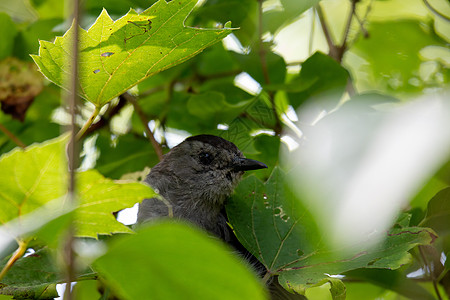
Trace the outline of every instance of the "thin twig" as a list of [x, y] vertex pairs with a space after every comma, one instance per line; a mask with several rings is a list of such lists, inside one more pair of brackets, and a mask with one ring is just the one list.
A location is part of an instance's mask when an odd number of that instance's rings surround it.
[[340, 62], [338, 58], [339, 57], [338, 52], [338, 47], [334, 44], [332, 39], [327, 25], [325, 19], [322, 8], [321, 9], [320, 3], [315, 6], [316, 11], [319, 18], [322, 29], [323, 32], [329, 48], [329, 56], [336, 60], [336, 61]]
[[315, 30], [316, 12], [314, 8], [311, 9], [312, 14], [311, 19], [311, 29], [310, 33], [309, 44], [308, 51], [309, 55], [312, 55], [313, 44], [315, 31]]
[[263, 0], [258, 0], [259, 8], [259, 21], [258, 25], [259, 39], [259, 52], [260, 60], [262, 68], [262, 71], [264, 78], [266, 84], [270, 84], [270, 79], [267, 65], [266, 56], [266, 52], [264, 48], [262, 36], [263, 34], [263, 7], [262, 9]]
[[[68, 200], [72, 206], [75, 204], [76, 185], [75, 178], [75, 173], [78, 163], [78, 156], [77, 139], [82, 136], [90, 125], [85, 124], [82, 129], [77, 135], [76, 114], [78, 95], [77, 91], [78, 85], [79, 48], [78, 46], [80, 15], [80, 0], [73, 0], [73, 15], [74, 21], [73, 28], [72, 51], [71, 63], [72, 69], [70, 75], [70, 84], [67, 96], [67, 101], [71, 116], [70, 130], [71, 134], [68, 149], [69, 181], [68, 192]], [[63, 254], [65, 265], [66, 287], [64, 295], [64, 300], [73, 300], [73, 295], [71, 289], [71, 283], [76, 280], [75, 263], [75, 256], [73, 247], [74, 239], [74, 228], [73, 223], [71, 223], [67, 232], [67, 237], [64, 244]]]
[[16, 136], [5, 127], [1, 124], [0, 125], [0, 131], [1, 131], [11, 139], [15, 144], [23, 149], [27, 148], [26, 147], [26, 145]]
[[352, 21], [355, 14], [356, 8], [356, 4], [357, 0], [350, 0], [351, 4], [351, 10], [347, 20], [347, 23], [344, 32], [342, 40], [342, 44], [340, 47], [340, 52], [341, 58], [340, 56], [340, 61], [342, 61], [342, 59], [343, 55], [347, 48], [347, 41], [350, 31]]
[[100, 111], [100, 107], [99, 106], [95, 106], [95, 108], [93, 112], [89, 118], [80, 130], [76, 135], [76, 139], [79, 140], [83, 137], [85, 133], [89, 128], [98, 115]]
[[20, 240], [18, 242], [18, 247], [1, 271], [0, 274], [0, 281], [4, 278], [7, 273], [11, 268], [15, 262], [23, 256], [26, 251], [28, 245], [28, 241]]
[[[262, 9], [263, 0], [258, 0], [259, 8], [259, 21], [258, 25], [259, 39], [259, 53], [262, 71], [266, 85], [270, 85], [271, 82], [268, 69], [266, 57], [266, 52], [264, 48], [262, 34], [263, 36], [263, 7]], [[276, 135], [281, 135], [282, 129], [282, 125], [277, 112], [274, 97], [274, 92], [268, 91], [269, 98], [272, 106], [272, 110], [275, 120], [275, 126], [274, 130]]]
[[148, 125], [149, 119], [148, 121], [147, 117], [139, 105], [135, 97], [128, 93], [125, 93], [120, 96], [122, 96], [133, 105], [134, 108], [144, 127], [147, 137], [151, 143], [157, 155], [159, 160], [161, 161], [163, 157], [163, 153], [161, 145], [157, 142], [153, 134]]

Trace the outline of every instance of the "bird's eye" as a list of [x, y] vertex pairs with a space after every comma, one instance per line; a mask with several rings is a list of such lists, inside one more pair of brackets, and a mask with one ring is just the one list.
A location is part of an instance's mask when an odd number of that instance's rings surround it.
[[199, 159], [202, 164], [207, 165], [208, 165], [213, 161], [214, 157], [209, 153], [205, 152], [201, 152], [199, 155]]

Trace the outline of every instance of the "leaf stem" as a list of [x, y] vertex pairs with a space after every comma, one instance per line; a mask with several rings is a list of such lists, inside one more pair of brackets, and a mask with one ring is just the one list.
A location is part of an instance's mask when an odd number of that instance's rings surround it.
[[434, 272], [431, 268], [430, 264], [429, 264], [425, 254], [423, 246], [418, 246], [419, 252], [423, 261], [424, 265], [424, 269], [428, 272], [432, 281], [435, 292], [438, 299], [441, 300], [443, 299], [440, 293], [438, 288], [438, 284]]
[[3, 125], [0, 122], [0, 131], [1, 131], [11, 139], [15, 144], [23, 149], [27, 148], [26, 147], [26, 145], [16, 136], [11, 132]]
[[18, 247], [1, 271], [0, 274], [0, 281], [4, 278], [7, 273], [11, 268], [15, 262], [23, 256], [27, 248], [29, 240], [19, 240], [18, 243]]
[[100, 111], [101, 107], [97, 106], [95, 106], [95, 108], [93, 112], [89, 118], [83, 126], [76, 135], [76, 140], [78, 141], [83, 137], [85, 133], [89, 128], [92, 124], [95, 119], [98, 115]]
[[262, 279], [262, 281], [265, 285], [271, 276], [270, 272], [267, 271]]
[[128, 93], [125, 93], [121, 95], [128, 101], [132, 104], [137, 114], [144, 126], [145, 134], [146, 132], [147, 137], [151, 143], [157, 155], [159, 160], [161, 161], [163, 157], [163, 153], [161, 145], [157, 142], [153, 134], [148, 125], [149, 119], [148, 121], [147, 117], [139, 105], [135, 97]]

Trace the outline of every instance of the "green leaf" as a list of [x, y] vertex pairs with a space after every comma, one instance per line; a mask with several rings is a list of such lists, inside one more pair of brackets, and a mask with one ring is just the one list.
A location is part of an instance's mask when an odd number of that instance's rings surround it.
[[0, 60], [1, 60], [11, 55], [14, 44], [14, 39], [17, 33], [16, 27], [15, 26], [10, 17], [6, 13], [0, 12], [0, 35], [2, 39], [2, 41], [0, 44]]
[[280, 3], [282, 5], [282, 9], [273, 9], [266, 11], [263, 15], [263, 28], [271, 33], [275, 33], [284, 27], [300, 17], [302, 13], [309, 9], [319, 2], [321, 0], [306, 0], [302, 1], [294, 0], [281, 0]]
[[97, 238], [98, 234], [107, 235], [114, 233], [132, 233], [133, 231], [126, 226], [116, 220], [113, 213], [132, 206], [136, 203], [141, 201], [145, 198], [151, 198], [156, 195], [150, 187], [140, 183], [132, 182], [125, 183], [105, 178], [95, 170], [89, 170], [78, 174], [77, 179], [78, 183], [79, 207], [76, 212], [76, 216], [74, 222], [76, 229], [76, 236]]
[[256, 39], [257, 19], [257, 8], [258, 2], [251, 0], [208, 0], [199, 8], [193, 22], [201, 21], [204, 24], [213, 24], [214, 22], [218, 22], [224, 24], [228, 21], [231, 21], [239, 30], [234, 33], [242, 44], [249, 45]]
[[362, 72], [356, 76], [358, 86], [361, 86], [360, 90], [371, 90], [375, 89], [397, 93], [404, 92], [420, 92], [426, 85], [420, 74], [420, 69], [423, 58], [417, 54], [426, 47], [431, 45], [444, 46], [445, 42], [434, 33], [431, 24], [427, 24], [419, 20], [394, 20], [396, 21], [374, 22], [370, 22], [367, 29], [370, 34], [370, 38], [366, 39], [360, 39], [352, 46], [351, 51], [363, 59], [363, 66], [357, 66], [351, 63], [350, 64], [355, 71], [358, 68]]
[[[14, 219], [30, 213], [56, 199], [55, 206], [62, 208], [67, 191], [67, 163], [64, 156], [64, 148], [67, 137], [66, 135], [50, 141], [28, 147], [25, 151], [17, 149], [0, 157], [0, 169], [9, 171], [0, 173], [0, 206], [4, 209], [0, 210], [0, 224], [4, 224]], [[77, 228], [77, 236], [97, 238], [97, 234], [104, 234], [132, 232], [132, 230], [120, 223], [114, 217], [112, 213], [132, 206], [145, 198], [156, 196], [152, 189], [144, 184], [133, 182], [120, 182], [105, 178], [95, 170], [78, 173], [76, 178], [79, 203], [74, 218], [74, 223]], [[54, 226], [50, 226], [49, 231], [55, 232]]]
[[201, 123], [211, 123], [216, 126], [219, 123], [228, 123], [240, 114], [251, 102], [251, 100], [244, 101], [236, 104], [231, 104], [226, 101], [224, 94], [214, 91], [209, 91], [199, 94], [195, 94], [190, 97], [187, 103], [187, 108], [189, 113], [203, 122]]
[[[14, 299], [52, 299], [59, 296], [56, 290], [56, 284], [60, 282], [62, 277], [59, 272], [57, 267], [54, 262], [54, 258], [50, 251], [40, 250], [28, 256], [20, 258], [13, 266], [0, 283], [0, 294], [5, 295], [14, 295]], [[0, 262], [0, 268], [3, 268], [9, 258], [9, 256]]]
[[450, 187], [447, 187], [438, 192], [428, 203], [427, 213], [426, 217], [422, 223], [424, 227], [425, 226], [433, 228], [439, 235], [446, 235], [450, 234]]
[[421, 285], [412, 279], [406, 277], [406, 274], [400, 270], [372, 269], [357, 269], [345, 273], [346, 278], [350, 281], [354, 280], [357, 281], [365, 281], [370, 282], [386, 289], [392, 290], [401, 295], [411, 299], [433, 300], [435, 297]]
[[301, 90], [288, 93], [291, 105], [295, 108], [297, 108], [307, 100], [319, 100], [329, 98], [334, 100], [329, 102], [325, 108], [326, 109], [333, 108], [339, 101], [342, 94], [345, 90], [349, 76], [347, 70], [334, 60], [328, 56], [320, 52], [316, 52], [303, 63], [299, 76], [293, 79], [287, 86], [288, 91], [293, 89], [297, 86]]
[[249, 269], [221, 243], [190, 226], [172, 222], [161, 222], [142, 229], [135, 235], [125, 236], [118, 239], [111, 246], [108, 252], [94, 262], [95, 269], [106, 279], [112, 289], [123, 299], [265, 299], [264, 289]]
[[431, 229], [415, 227], [395, 228], [386, 234], [384, 242], [369, 249], [364, 241], [357, 245], [347, 245], [354, 251], [346, 252], [335, 249], [329, 249], [323, 242], [324, 236], [320, 233], [314, 220], [302, 203], [290, 190], [285, 184], [285, 175], [279, 168], [275, 168], [270, 178], [265, 184], [252, 176], [245, 178], [237, 188], [227, 207], [227, 214], [238, 238], [244, 246], [256, 256], [267, 268], [272, 275], [279, 274], [279, 282], [287, 289], [303, 293], [305, 289], [320, 282], [325, 279], [330, 279], [330, 275], [336, 275], [346, 271], [362, 268], [378, 268], [395, 269], [409, 262], [411, 258], [407, 251], [417, 245], [424, 244], [430, 244], [437, 236]]
[[266, 53], [265, 58], [265, 63], [267, 67], [269, 82], [267, 82], [263, 69], [261, 65], [261, 57], [259, 53], [262, 50], [256, 48], [249, 54], [243, 54], [233, 53], [234, 58], [239, 64], [245, 72], [246, 72], [254, 79], [262, 85], [271, 84], [279, 84], [284, 82], [286, 75], [286, 63], [282, 57], [276, 54], [265, 49]]
[[[230, 33], [232, 29], [199, 29], [183, 26], [184, 21], [197, 2], [193, 0], [172, 1], [168, 3], [164, 0], [160, 0], [151, 7], [140, 14], [132, 10], [117, 21], [112, 21], [105, 9], [88, 31], [80, 30], [79, 42], [80, 48], [80, 61], [79, 80], [81, 95], [96, 106], [100, 107], [146, 78], [163, 70], [181, 63], [197, 54], [207, 47], [220, 40]], [[71, 57], [71, 42], [74, 30], [72, 26], [63, 37], [57, 37], [54, 43], [44, 41], [40, 42], [39, 56], [32, 56], [41, 71], [46, 77], [60, 86], [64, 86], [65, 75], [69, 72], [71, 65], [67, 60]]]
[[123, 135], [118, 137], [113, 147], [109, 133], [104, 135], [102, 131], [96, 141], [96, 145], [100, 153], [100, 155], [95, 167], [101, 173], [105, 176], [115, 179], [120, 179], [123, 174], [134, 172], [142, 170], [145, 166], [152, 167], [159, 161], [150, 143], [147, 139], [130, 134]]
[[45, 204], [66, 194], [67, 173], [63, 149], [66, 139], [66, 135], [40, 144], [32, 145], [23, 150], [17, 148], [10, 152], [0, 157], [0, 191], [0, 224], [4, 224], [9, 221], [31, 212]]

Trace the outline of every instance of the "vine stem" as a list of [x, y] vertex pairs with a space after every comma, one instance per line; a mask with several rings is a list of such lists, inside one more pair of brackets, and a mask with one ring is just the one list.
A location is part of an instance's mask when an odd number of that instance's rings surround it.
[[4, 125], [0, 124], [0, 131], [1, 131], [12, 140], [15, 144], [25, 150], [26, 146], [20, 139], [7, 129]]
[[[74, 21], [71, 51], [72, 56], [70, 58], [72, 67], [69, 76], [69, 87], [66, 100], [71, 115], [70, 130], [70, 140], [67, 149], [69, 175], [68, 190], [68, 200], [71, 205], [76, 204], [76, 185], [75, 172], [78, 165], [79, 151], [77, 145], [78, 140], [82, 137], [84, 132], [89, 128], [99, 111], [99, 107], [95, 107], [94, 114], [77, 134], [76, 116], [78, 97], [77, 91], [78, 87], [79, 61], [79, 28], [81, 13], [81, 7], [80, 0], [72, 0], [72, 9]], [[62, 254], [64, 261], [64, 271], [66, 286], [64, 297], [65, 300], [73, 300], [74, 296], [71, 289], [71, 283], [76, 281], [76, 268], [75, 255], [73, 246], [75, 237], [74, 236], [75, 229], [72, 219], [67, 230], [65, 239], [62, 246], [63, 247]]]
[[157, 155], [159, 160], [161, 161], [163, 157], [163, 153], [161, 145], [157, 142], [152, 131], [150, 129], [148, 125], [149, 119], [148, 121], [147, 117], [139, 105], [135, 97], [132, 95], [128, 93], [124, 93], [122, 96], [133, 105], [134, 108], [144, 127], [145, 132]]
[[76, 140], [80, 140], [92, 124], [93, 122], [100, 112], [100, 108], [101, 109], [99, 106], [95, 106], [95, 108], [93, 112], [89, 118], [83, 126], [76, 135]]
[[[259, 34], [259, 55], [265, 84], [269, 85], [271, 83], [267, 63], [266, 56], [266, 52], [263, 45], [263, 7], [263, 0], [258, 0], [259, 8], [258, 6], [259, 12], [258, 32]], [[274, 130], [276, 135], [281, 135], [282, 125], [277, 112], [274, 97], [274, 93], [270, 91], [268, 93], [269, 97], [272, 107], [273, 114], [276, 122]]]
[[262, 281], [265, 285], [271, 276], [270, 272], [266, 272], [263, 278], [262, 277]]
[[19, 240], [18, 243], [18, 247], [1, 271], [0, 274], [0, 281], [4, 278], [7, 273], [11, 268], [16, 261], [23, 256], [26, 251], [28, 245], [28, 241], [23, 240]]
[[433, 270], [432, 269], [427, 259], [423, 249], [423, 246], [418, 246], [419, 252], [421, 257], [423, 261], [425, 270], [428, 272], [432, 280], [433, 285], [436, 295], [439, 300], [441, 300], [443, 299], [439, 291], [437, 280]]

